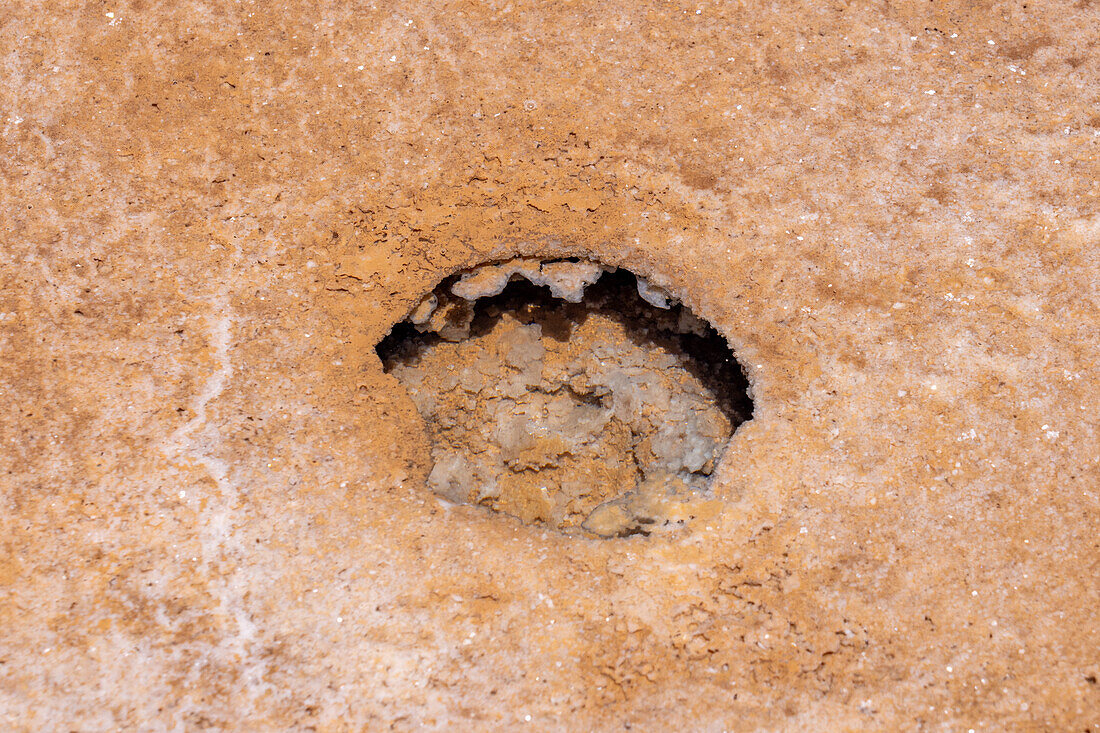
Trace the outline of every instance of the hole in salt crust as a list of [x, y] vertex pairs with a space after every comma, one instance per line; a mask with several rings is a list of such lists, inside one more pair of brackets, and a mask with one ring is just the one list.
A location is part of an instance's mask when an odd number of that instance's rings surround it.
[[734, 430], [751, 417], [753, 408], [743, 372], [722, 335], [661, 289], [624, 270], [578, 259], [544, 261], [523, 258], [479, 267], [445, 280], [376, 346], [385, 369], [405, 386], [427, 426], [434, 465], [428, 478], [431, 489], [452, 502], [473, 504], [567, 532], [613, 537], [667, 530], [689, 518], [692, 503], [709, 496], [710, 479]]

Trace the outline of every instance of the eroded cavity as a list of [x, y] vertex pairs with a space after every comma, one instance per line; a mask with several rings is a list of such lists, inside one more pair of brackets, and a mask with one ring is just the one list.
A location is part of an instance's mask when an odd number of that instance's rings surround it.
[[429, 477], [430, 488], [452, 502], [474, 504], [568, 532], [586, 532], [607, 537], [651, 532], [689, 519], [694, 504], [708, 496], [710, 478], [735, 428], [752, 415], [744, 374], [722, 336], [662, 290], [628, 272], [582, 260], [543, 261], [522, 258], [479, 268], [443, 281], [377, 347], [385, 368], [405, 386], [428, 428], [434, 464]]

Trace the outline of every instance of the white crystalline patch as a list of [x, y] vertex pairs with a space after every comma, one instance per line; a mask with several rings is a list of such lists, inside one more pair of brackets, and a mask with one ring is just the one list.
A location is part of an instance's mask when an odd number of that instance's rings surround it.
[[637, 289], [640, 296], [647, 302], [657, 308], [666, 309], [670, 308], [672, 299], [669, 293], [663, 289], [652, 284], [644, 278], [639, 276], [637, 279]]
[[545, 353], [545, 347], [542, 341], [542, 329], [539, 323], [516, 327], [506, 338], [502, 339], [502, 345], [505, 349], [503, 354], [504, 362], [522, 372], [535, 368], [535, 378], [541, 378], [542, 359]]
[[528, 280], [537, 285], [545, 285], [550, 289], [553, 296], [577, 304], [583, 299], [585, 288], [598, 280], [609, 269], [592, 261], [558, 262], [542, 264], [535, 279], [527, 274]]
[[537, 285], [549, 287], [553, 296], [576, 304], [582, 300], [585, 288], [597, 281], [608, 268], [592, 261], [543, 263], [537, 259], [519, 258], [498, 264], [480, 267], [477, 271], [465, 275], [451, 287], [452, 293], [469, 301], [501, 294], [513, 277], [520, 276]]
[[533, 267], [537, 273], [538, 261], [531, 263], [525, 260], [519, 259], [495, 265], [488, 265], [481, 267], [475, 271], [462, 276], [451, 288], [453, 294], [471, 302], [480, 298], [498, 295], [504, 290], [513, 275], [525, 268]]
[[437, 461], [428, 478], [428, 482], [435, 492], [456, 503], [462, 503], [466, 501], [468, 489], [467, 484], [471, 472], [469, 466], [462, 456], [455, 453], [449, 453]]

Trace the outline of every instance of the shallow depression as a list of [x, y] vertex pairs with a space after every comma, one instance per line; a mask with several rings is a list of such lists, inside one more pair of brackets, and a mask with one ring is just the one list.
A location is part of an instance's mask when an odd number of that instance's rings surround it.
[[653, 532], [689, 519], [692, 505], [709, 494], [710, 478], [734, 430], [753, 414], [744, 373], [720, 334], [660, 289], [628, 272], [585, 260], [542, 261], [522, 258], [479, 268], [444, 280], [376, 347], [386, 369], [405, 386], [428, 428], [434, 465], [428, 479], [433, 490], [450, 501], [481, 505], [531, 523], [606, 537]]

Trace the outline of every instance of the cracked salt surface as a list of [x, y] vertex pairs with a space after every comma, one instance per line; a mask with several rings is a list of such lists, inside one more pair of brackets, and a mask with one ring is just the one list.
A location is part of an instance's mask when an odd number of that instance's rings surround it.
[[743, 374], [721, 336], [664, 292], [641, 279], [594, 262], [518, 259], [478, 269], [447, 281], [425, 298], [378, 348], [388, 371], [404, 384], [428, 428], [434, 465], [428, 477], [432, 490], [452, 502], [482, 505], [528, 522], [607, 537], [650, 532], [684, 522], [709, 495], [709, 481], [734, 429], [752, 415]]

